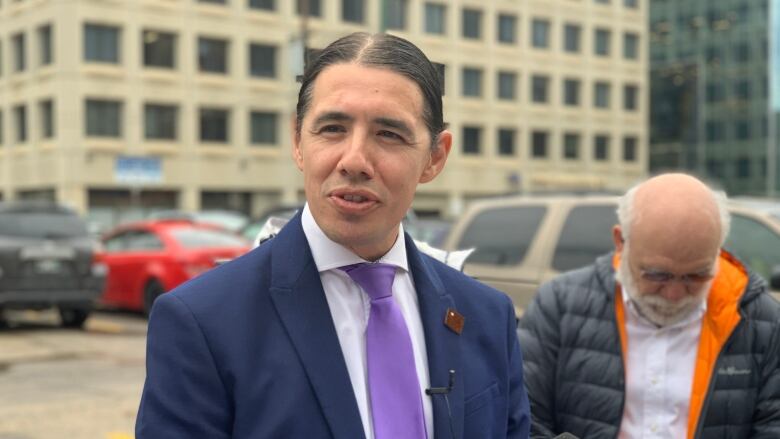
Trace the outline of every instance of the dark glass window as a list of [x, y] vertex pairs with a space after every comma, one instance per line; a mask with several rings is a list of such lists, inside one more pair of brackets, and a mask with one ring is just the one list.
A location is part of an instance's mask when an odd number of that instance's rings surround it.
[[515, 99], [516, 95], [516, 74], [512, 72], [498, 72], [498, 87], [497, 94], [499, 99], [504, 100], [511, 100]]
[[444, 35], [446, 32], [446, 7], [444, 4], [434, 3], [425, 3], [425, 16], [424, 29], [426, 33], [431, 34]]
[[636, 137], [624, 137], [623, 142], [623, 160], [626, 162], [633, 162], [637, 161], [637, 157], [638, 141]]
[[481, 38], [481, 31], [482, 11], [474, 9], [466, 8], [462, 10], [462, 37], [470, 39], [477, 39]]
[[475, 127], [471, 127], [467, 126], [463, 128], [463, 154], [470, 155], [481, 154], [481, 128]]
[[575, 79], [565, 79], [563, 84], [564, 88], [564, 104], [568, 106], [575, 106], [579, 105], [580, 99], [580, 81]]
[[634, 85], [624, 85], [624, 109], [629, 111], [633, 111], [637, 110], [638, 106], [637, 102], [638, 94], [638, 87]]
[[601, 56], [608, 56], [610, 53], [610, 42], [611, 32], [606, 29], [595, 29], [595, 35], [594, 54]]
[[573, 133], [565, 133], [564, 136], [564, 158], [572, 160], [579, 158], [580, 142], [580, 135]]
[[206, 108], [200, 109], [200, 140], [204, 142], [229, 142], [229, 111], [224, 109]]
[[143, 30], [143, 53], [144, 65], [150, 67], [167, 68], [171, 69], [175, 68], [176, 62], [176, 35], [172, 33], [153, 30]]
[[739, 120], [734, 123], [735, 137], [738, 140], [749, 140], [751, 137], [751, 125], [750, 121], [746, 120]]
[[749, 80], [740, 80], [736, 82], [734, 89], [735, 97], [741, 100], [749, 100], [752, 94], [751, 91], [751, 84]]
[[501, 156], [511, 156], [515, 155], [515, 145], [516, 131], [513, 129], [507, 129], [503, 128], [498, 130], [498, 154]]
[[566, 24], [564, 27], [564, 51], [572, 53], [577, 53], [580, 51], [581, 29], [580, 25], [570, 24]]
[[91, 99], [86, 100], [86, 135], [100, 137], [121, 137], [121, 122], [122, 104], [118, 101]]
[[201, 72], [216, 73], [228, 73], [228, 40], [198, 37], [198, 55], [199, 69]]
[[255, 43], [251, 43], [249, 47], [249, 72], [250, 76], [272, 78], [276, 77], [276, 56], [277, 50], [275, 46]]
[[547, 76], [535, 75], [532, 78], [532, 88], [531, 92], [532, 98], [532, 102], [539, 103], [544, 103], [548, 102], [548, 93], [549, 79]]
[[594, 85], [594, 106], [597, 108], [609, 108], [610, 100], [610, 84], [606, 82], [596, 82]]
[[609, 146], [610, 140], [608, 136], [604, 135], [596, 135], [594, 138], [594, 159], [598, 161], [607, 161], [609, 158]]
[[321, 0], [295, 0], [296, 6], [296, 10], [299, 15], [306, 15], [312, 17], [322, 17]]
[[524, 259], [546, 213], [546, 206], [527, 206], [517, 207], [498, 208], [484, 211], [476, 216], [466, 229], [457, 245], [458, 249], [476, 248], [474, 252], [468, 258], [468, 263], [484, 264], [500, 266], [512, 266], [519, 265]]
[[540, 19], [532, 19], [532, 46], [536, 48], [548, 48], [550, 44], [549, 37], [550, 27], [550, 23], [548, 20]]
[[499, 14], [497, 20], [497, 41], [504, 43], [514, 43], [516, 40], [516, 34], [517, 20], [516, 16], [507, 14]]
[[40, 65], [47, 65], [52, 64], [53, 60], [52, 38], [53, 38], [51, 25], [45, 25], [38, 28], [37, 32], [39, 45]]
[[15, 139], [17, 143], [22, 143], [26, 142], [28, 138], [27, 121], [27, 109], [25, 105], [16, 105], [13, 110], [14, 114], [14, 118], [16, 139]]
[[632, 33], [624, 33], [623, 50], [623, 55], [625, 59], [634, 60], [638, 58], [639, 44], [639, 35]]
[[480, 97], [482, 94], [482, 70], [474, 68], [463, 68], [463, 96], [468, 97]]
[[342, 17], [343, 21], [347, 22], [356, 23], [363, 23], [365, 20], [365, 0], [342, 0]]
[[120, 31], [118, 27], [112, 26], [92, 24], [85, 24], [84, 29], [84, 58], [86, 61], [107, 63], [111, 63], [115, 64], [119, 63], [120, 53]]
[[384, 8], [384, 13], [383, 17], [384, 21], [384, 29], [390, 29], [403, 30], [406, 28], [407, 4], [407, 0], [383, 0]]
[[252, 9], [260, 9], [264, 10], [271, 11], [275, 10], [275, 0], [249, 0], [249, 7]]
[[552, 266], [556, 271], [566, 271], [592, 264], [597, 257], [607, 253], [613, 249], [612, 234], [612, 228], [617, 222], [617, 216], [615, 212], [616, 205], [610, 204], [606, 205], [580, 206], [572, 208], [566, 219], [555, 249]]
[[270, 112], [252, 111], [250, 114], [250, 138], [252, 144], [260, 144], [273, 145], [277, 143], [277, 129], [278, 117], [276, 113]]
[[177, 136], [178, 107], [174, 105], [154, 104], [146, 104], [144, 109], [145, 129], [145, 138], [150, 140], [155, 139], [174, 140]]
[[25, 35], [22, 33], [18, 33], [12, 37], [13, 52], [14, 58], [14, 71], [19, 72], [26, 70], [26, 44]]
[[548, 140], [549, 134], [544, 131], [534, 131], [531, 133], [532, 141], [532, 150], [531, 152], [532, 158], [547, 158], [548, 154]]
[[52, 99], [40, 101], [39, 105], [40, 123], [41, 137], [45, 139], [53, 138], [55, 135], [54, 103]]

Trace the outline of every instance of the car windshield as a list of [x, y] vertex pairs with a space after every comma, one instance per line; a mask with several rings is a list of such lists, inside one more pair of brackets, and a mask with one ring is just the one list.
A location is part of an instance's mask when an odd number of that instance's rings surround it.
[[194, 214], [195, 220], [202, 222], [218, 225], [229, 230], [234, 231], [241, 229], [247, 222], [247, 218], [240, 214], [231, 212], [213, 211], [202, 211]]
[[43, 238], [55, 239], [87, 236], [88, 232], [85, 223], [77, 216], [71, 214], [47, 212], [45, 213], [33, 213], [27, 212], [21, 213], [8, 212], [0, 214], [0, 236]]
[[170, 234], [182, 247], [191, 249], [200, 248], [235, 247], [242, 247], [248, 245], [246, 241], [239, 237], [228, 232], [217, 230], [197, 228], [177, 228], [170, 231]]

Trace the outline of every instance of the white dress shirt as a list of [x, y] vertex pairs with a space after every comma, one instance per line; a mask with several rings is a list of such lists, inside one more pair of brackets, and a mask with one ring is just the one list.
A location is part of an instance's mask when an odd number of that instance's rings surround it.
[[619, 439], [684, 439], [687, 435], [688, 414], [695, 366], [703, 316], [706, 310], [706, 300], [692, 315], [676, 324], [660, 328], [642, 316], [624, 291], [624, 298], [627, 342], [625, 403]]
[[[340, 267], [363, 262], [367, 262], [345, 247], [329, 239], [315, 221], [307, 204], [302, 211], [302, 225], [317, 267], [345, 361], [367, 439], [374, 439], [370, 399], [368, 390], [365, 334], [370, 310], [370, 298]], [[428, 438], [434, 438], [432, 405], [430, 399], [424, 392], [429, 385], [427, 353], [423, 329], [415, 287], [408, 266], [402, 226], [399, 225], [398, 238], [393, 246], [378, 262], [393, 265], [400, 268], [396, 272], [393, 285], [393, 297], [400, 308], [410, 333], [416, 368], [422, 398], [425, 421]]]

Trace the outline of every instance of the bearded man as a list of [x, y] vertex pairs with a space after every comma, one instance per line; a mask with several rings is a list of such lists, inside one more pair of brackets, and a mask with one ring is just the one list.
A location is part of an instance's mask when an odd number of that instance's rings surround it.
[[650, 179], [629, 190], [621, 199], [618, 208], [619, 224], [612, 229], [616, 252], [599, 258], [591, 266], [564, 274], [543, 285], [520, 321], [519, 334], [524, 351], [524, 371], [532, 416], [532, 437], [552, 437], [566, 431], [583, 438], [780, 438], [780, 304], [768, 294], [766, 282], [721, 248], [728, 234], [730, 221], [724, 194], [713, 191], [696, 178], [682, 174], [665, 174]]

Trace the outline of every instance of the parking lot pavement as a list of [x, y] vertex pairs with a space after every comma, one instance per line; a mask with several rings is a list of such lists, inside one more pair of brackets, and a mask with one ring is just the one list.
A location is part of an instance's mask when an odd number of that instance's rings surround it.
[[91, 439], [132, 439], [132, 433], [145, 373], [144, 367], [146, 332], [146, 320], [140, 315], [105, 312], [96, 313], [88, 320], [84, 330], [61, 329], [55, 312], [27, 312], [9, 313], [9, 324], [0, 330], [0, 396], [0, 439], [37, 439], [60, 438]]

